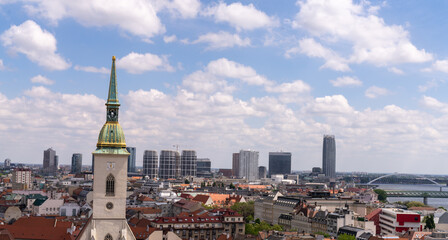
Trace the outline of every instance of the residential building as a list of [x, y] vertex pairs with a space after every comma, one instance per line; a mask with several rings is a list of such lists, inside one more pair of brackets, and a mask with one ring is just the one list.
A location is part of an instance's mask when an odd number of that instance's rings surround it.
[[239, 154], [239, 158], [238, 167], [239, 167], [238, 178], [244, 178], [248, 181], [254, 181], [258, 179], [258, 163], [259, 153], [258, 151], [246, 150], [241, 150]]
[[383, 208], [380, 214], [379, 223], [381, 230], [381, 235], [394, 235], [408, 231], [422, 231], [420, 224], [421, 219], [419, 214], [409, 211], [401, 209], [389, 208]]
[[33, 204], [33, 211], [32, 209], [33, 214], [37, 216], [54, 215], [59, 215], [60, 207], [63, 205], [64, 201], [63, 199], [45, 199], [47, 200], [41, 199], [36, 199]]
[[232, 175], [236, 177], [240, 177], [238, 176], [239, 172], [239, 153], [233, 153], [232, 156]]
[[328, 213], [327, 218], [327, 230], [326, 232], [331, 236], [336, 238], [338, 234], [339, 229], [344, 226], [354, 226], [354, 216], [353, 211], [351, 211], [347, 209], [338, 209], [334, 212]]
[[56, 155], [56, 151], [51, 148], [48, 149], [44, 151], [43, 160], [43, 170], [46, 175], [55, 175], [58, 168], [58, 156]]
[[198, 158], [197, 161], [197, 169], [196, 176], [199, 177], [211, 177], [211, 162], [209, 158]]
[[146, 150], [144, 151], [143, 160], [143, 174], [151, 179], [154, 179], [158, 177], [158, 170], [159, 172], [158, 163], [158, 156], [157, 151], [151, 150]]
[[326, 177], [335, 178], [336, 176], [336, 152], [335, 139], [334, 135], [324, 135], [323, 144], [322, 168], [322, 170]]
[[258, 175], [259, 179], [261, 179], [266, 178], [267, 176], [267, 170], [265, 166], [259, 166], [258, 170], [259, 176]]
[[32, 189], [33, 180], [32, 179], [32, 173], [31, 169], [20, 168], [16, 168], [12, 173], [12, 177], [11, 181], [14, 183], [22, 184], [23, 186], [22, 190], [23, 189]]
[[81, 173], [82, 169], [82, 154], [80, 153], [74, 153], [72, 156], [71, 168], [71, 172], [72, 174], [76, 174]]
[[180, 177], [180, 155], [178, 151], [168, 150], [162, 150], [160, 156], [159, 165], [160, 163], [159, 170], [159, 178], [164, 179], [175, 179], [179, 177]]
[[291, 174], [291, 153], [289, 152], [269, 152], [269, 175], [280, 174]]
[[126, 147], [126, 150], [131, 154], [128, 157], [128, 164], [127, 171], [128, 173], [132, 173], [136, 172], [136, 148], [134, 147]]
[[74, 202], [67, 202], [69, 203], [64, 203], [60, 208], [59, 215], [62, 216], [77, 216], [80, 212], [81, 207], [80, 207], [78, 203]]
[[181, 176], [196, 176], [197, 168], [197, 158], [196, 151], [192, 150], [183, 150], [181, 156]]

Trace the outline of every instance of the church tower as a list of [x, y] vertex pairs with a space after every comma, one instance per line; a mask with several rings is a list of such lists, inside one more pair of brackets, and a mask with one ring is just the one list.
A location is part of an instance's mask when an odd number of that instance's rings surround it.
[[81, 232], [77, 239], [94, 240], [122, 240], [135, 239], [132, 232], [128, 226], [125, 214], [126, 208], [127, 166], [127, 160], [129, 153], [126, 149], [126, 146], [124, 133], [118, 121], [120, 103], [119, 105], [117, 90], [117, 84], [115, 68], [115, 55], [112, 59], [112, 64], [108, 96], [106, 104], [106, 122], [102, 128], [98, 138], [97, 149], [93, 152], [94, 158], [93, 208], [93, 213], [91, 219]]

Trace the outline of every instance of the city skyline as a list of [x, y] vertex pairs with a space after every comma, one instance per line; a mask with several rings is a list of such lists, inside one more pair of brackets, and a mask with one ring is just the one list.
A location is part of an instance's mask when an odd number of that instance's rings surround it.
[[[108, 84], [110, 56], [117, 55], [117, 71], [120, 79], [121, 121], [129, 146], [136, 146], [136, 165], [142, 166], [143, 151], [149, 149], [172, 149], [173, 145], [196, 150], [198, 158], [210, 158], [213, 168], [232, 168], [232, 153], [240, 149], [253, 149], [260, 152], [259, 166], [268, 166], [268, 152], [285, 150], [292, 153], [292, 170], [307, 170], [321, 165], [322, 135], [331, 134], [338, 138], [337, 171], [402, 172], [420, 172], [443, 175], [448, 155], [448, 103], [446, 77], [448, 70], [448, 52], [444, 10], [448, 3], [439, 0], [424, 4], [418, 1], [341, 1], [337, 4], [308, 0], [278, 4], [270, 2], [189, 1], [186, 6], [180, 1], [143, 2], [147, 8], [136, 8], [138, 1], [127, 1], [125, 5], [110, 4], [99, 9], [92, 0], [79, 5], [79, 9], [67, 2], [32, 1], [1, 1], [0, 6], [0, 126], [1, 161], [8, 158], [17, 163], [42, 163], [42, 150], [52, 147], [58, 152], [59, 164], [70, 164], [72, 153], [81, 153], [88, 158], [97, 139], [97, 130], [106, 122], [102, 112], [106, 96], [103, 90]], [[87, 8], [99, 13], [91, 16]], [[118, 17], [116, 11], [124, 11]]]

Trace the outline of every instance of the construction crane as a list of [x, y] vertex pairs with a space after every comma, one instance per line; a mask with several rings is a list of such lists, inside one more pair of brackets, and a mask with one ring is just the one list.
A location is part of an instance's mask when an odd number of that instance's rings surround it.
[[175, 147], [177, 152], [179, 152], [179, 147], [181, 147], [177, 144], [173, 145], [173, 147]]

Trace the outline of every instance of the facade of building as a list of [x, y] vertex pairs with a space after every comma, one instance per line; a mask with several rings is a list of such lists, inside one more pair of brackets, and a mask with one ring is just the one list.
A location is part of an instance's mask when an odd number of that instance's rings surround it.
[[151, 150], [146, 150], [144, 151], [143, 160], [143, 174], [151, 179], [154, 179], [158, 177], [158, 170], [159, 172], [158, 163], [158, 156], [157, 151]]
[[128, 157], [128, 170], [127, 168], [128, 173], [131, 172], [133, 173], [136, 172], [136, 148], [134, 147], [126, 147], [126, 150], [131, 154]]
[[107, 107], [106, 121], [101, 130], [98, 139], [97, 148], [93, 153], [95, 157], [93, 189], [93, 211], [92, 216], [77, 238], [79, 240], [104, 239], [110, 240], [114, 239], [127, 240], [136, 240], [127, 222], [126, 215], [127, 181], [128, 157], [130, 154], [126, 149], [126, 145], [124, 133], [118, 121], [119, 111], [120, 104], [118, 100], [117, 86], [115, 70], [115, 57], [113, 57], [108, 96], [106, 105]]
[[197, 161], [197, 169], [196, 176], [199, 177], [211, 177], [211, 162], [209, 158], [198, 158]]
[[381, 229], [381, 235], [394, 235], [405, 232], [410, 231], [421, 231], [420, 226], [420, 215], [414, 212], [404, 210], [400, 209], [390, 208], [383, 208], [380, 214], [379, 225]]
[[8, 158], [4, 160], [4, 168], [9, 169], [11, 166], [11, 159]]
[[197, 158], [196, 151], [192, 150], [183, 150], [181, 156], [181, 176], [196, 176], [197, 168]]
[[232, 175], [236, 177], [240, 177], [238, 176], [239, 172], [239, 153], [233, 153], [232, 156]]
[[291, 153], [289, 152], [269, 152], [269, 173], [270, 175], [279, 174], [290, 174], [291, 172]]
[[31, 169], [17, 168], [12, 172], [12, 182], [15, 183], [23, 184], [25, 190], [26, 189], [31, 189], [33, 183], [32, 176], [31, 172], [32, 173]]
[[82, 154], [80, 153], [74, 153], [72, 156], [71, 169], [71, 173], [74, 174], [81, 173], [82, 169]]
[[55, 175], [58, 167], [58, 156], [56, 155], [56, 151], [51, 148], [48, 149], [44, 151], [43, 160], [43, 169], [45, 174], [50, 175]]
[[162, 150], [160, 155], [159, 168], [159, 178], [164, 179], [175, 179], [179, 177], [180, 177], [180, 155], [178, 151], [168, 150]]
[[34, 200], [33, 207], [33, 211], [32, 209], [33, 214], [38, 216], [53, 215], [59, 215], [60, 207], [64, 204], [64, 200], [62, 199], [50, 199], [42, 200], [44, 199], [39, 199], [35, 201]]
[[239, 170], [238, 177], [240, 178], [244, 178], [248, 181], [254, 181], [258, 179], [258, 164], [259, 152], [257, 151], [245, 150], [241, 150], [239, 154]]
[[265, 166], [259, 166], [258, 171], [259, 169], [259, 179], [262, 179], [267, 177], [267, 170]]
[[323, 142], [323, 147], [322, 166], [322, 170], [326, 177], [335, 178], [336, 176], [336, 152], [335, 139], [334, 135], [324, 135]]

